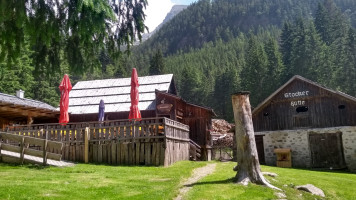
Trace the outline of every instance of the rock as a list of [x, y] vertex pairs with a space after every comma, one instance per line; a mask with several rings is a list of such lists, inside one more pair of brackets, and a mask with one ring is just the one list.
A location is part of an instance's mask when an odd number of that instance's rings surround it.
[[275, 173], [269, 172], [262, 172], [263, 175], [267, 175], [272, 177], [276, 177], [279, 176]]
[[287, 197], [284, 193], [278, 192], [274, 194], [280, 199], [282, 199]]
[[236, 165], [233, 169], [233, 171], [237, 172], [238, 170], [238, 165]]
[[305, 184], [307, 185], [296, 186], [295, 188], [299, 190], [305, 191], [314, 194], [312, 195], [317, 195], [323, 197], [325, 197], [325, 195], [323, 191], [319, 188], [318, 188], [311, 184]]

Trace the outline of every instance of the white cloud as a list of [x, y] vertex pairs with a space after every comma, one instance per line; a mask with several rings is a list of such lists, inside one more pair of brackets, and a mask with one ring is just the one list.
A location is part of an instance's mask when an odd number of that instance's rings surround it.
[[148, 5], [145, 11], [146, 17], [145, 24], [149, 29], [150, 32], [152, 32], [164, 19], [167, 14], [171, 9], [174, 4], [171, 0], [148, 0]]

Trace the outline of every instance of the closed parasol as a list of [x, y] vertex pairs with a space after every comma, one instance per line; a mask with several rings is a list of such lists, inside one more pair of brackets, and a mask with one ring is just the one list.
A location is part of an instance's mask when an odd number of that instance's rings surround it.
[[141, 119], [141, 115], [140, 111], [138, 107], [139, 99], [139, 88], [138, 77], [136, 68], [134, 68], [132, 69], [131, 82], [131, 93], [130, 91], [131, 104], [130, 108], [129, 119]]
[[100, 100], [99, 108], [98, 121], [102, 122], [103, 120], [104, 122], [105, 112], [105, 105], [103, 100]]
[[65, 74], [63, 78], [61, 84], [60, 82], [59, 88], [61, 93], [60, 104], [60, 116], [59, 123], [64, 124], [68, 123], [69, 121], [68, 107], [69, 105], [69, 92], [71, 91], [72, 87], [71, 83], [67, 74]]

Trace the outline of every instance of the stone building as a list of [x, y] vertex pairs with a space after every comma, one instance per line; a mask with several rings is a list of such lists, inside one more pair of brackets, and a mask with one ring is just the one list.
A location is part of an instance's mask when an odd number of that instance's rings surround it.
[[292, 155], [292, 167], [328, 168], [335, 169], [347, 168], [353, 171], [356, 171], [356, 98], [340, 92], [329, 89], [300, 76], [294, 76], [255, 108], [252, 113], [256, 140], [263, 141], [257, 144], [260, 160], [264, 161], [268, 165], [276, 165], [276, 157], [274, 150], [278, 148], [287, 148], [291, 149]]

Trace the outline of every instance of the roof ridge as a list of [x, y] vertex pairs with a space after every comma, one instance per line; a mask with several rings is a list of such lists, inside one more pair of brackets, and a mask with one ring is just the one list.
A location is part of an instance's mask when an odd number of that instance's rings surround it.
[[[114, 78], [102, 79], [98, 79], [94, 80], [96, 79], [88, 80], [79, 81], [76, 83], [83, 82], [98, 81], [108, 80], [112, 80], [125, 79], [131, 79], [131, 77], [125, 77], [121, 78]], [[140, 78], [152, 77], [159, 76], [163, 76], [174, 75], [171, 73], [169, 74], [153, 75], [144, 76], [140, 76], [137, 78], [141, 79]]]

